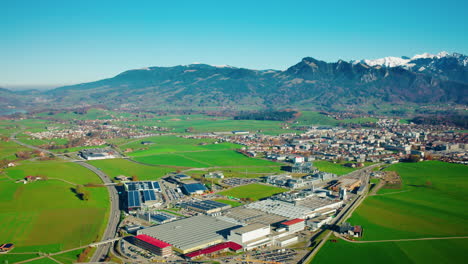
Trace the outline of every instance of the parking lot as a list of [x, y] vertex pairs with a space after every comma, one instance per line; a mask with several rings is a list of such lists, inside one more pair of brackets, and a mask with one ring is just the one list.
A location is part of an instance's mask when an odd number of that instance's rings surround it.
[[245, 185], [247, 184], [256, 183], [260, 181], [258, 179], [246, 178], [225, 178], [227, 179], [223, 179], [222, 183], [226, 185], [233, 186]]

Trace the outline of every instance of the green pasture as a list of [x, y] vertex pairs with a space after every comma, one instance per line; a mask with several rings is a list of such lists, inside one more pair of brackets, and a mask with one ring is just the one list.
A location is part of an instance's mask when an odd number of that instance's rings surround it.
[[183, 155], [177, 154], [158, 154], [160, 155], [145, 156], [132, 158], [136, 161], [141, 162], [146, 164], [159, 165], [174, 166], [174, 168], [191, 168], [189, 167], [196, 168], [201, 168], [210, 167], [210, 164], [198, 160], [187, 158]]
[[0, 185], [0, 208], [0, 220], [4, 226], [0, 235], [0, 241], [13, 242], [16, 246], [13, 252], [54, 252], [79, 246], [80, 242], [84, 244], [90, 243], [97, 239], [105, 227], [108, 207], [108, 194], [106, 188], [88, 188], [91, 194], [89, 201], [81, 201], [71, 190], [73, 185], [63, 182], [51, 180], [47, 181], [39, 181], [26, 184], [3, 181]]
[[235, 201], [224, 199], [216, 199], [215, 201], [229, 205], [231, 205], [233, 207], [237, 207], [242, 205], [242, 203]]
[[287, 189], [260, 184], [250, 184], [248, 185], [240, 186], [232, 188], [228, 190], [217, 193], [226, 196], [230, 196], [238, 198], [252, 198], [253, 200], [257, 200], [274, 195], [275, 194], [287, 191]]
[[152, 166], [140, 164], [124, 159], [108, 159], [104, 160], [87, 161], [92, 165], [98, 168], [108, 175], [113, 178], [117, 176], [122, 175], [129, 177], [133, 176], [137, 176], [139, 180], [156, 180], [169, 173], [176, 171], [174, 168], [170, 168], [161, 166]]
[[12, 167], [5, 170], [8, 176], [14, 179], [21, 179], [27, 176], [47, 176], [52, 181], [56, 181], [56, 179], [60, 179], [68, 181], [75, 184], [98, 183], [102, 183], [99, 177], [89, 170], [77, 164], [69, 162], [64, 162], [60, 160], [50, 160], [52, 161], [37, 162], [25, 161], [21, 161], [18, 166]]
[[[359, 169], [361, 168], [356, 168], [346, 167], [342, 165], [346, 163], [334, 163], [329, 161], [317, 160], [318, 161], [313, 161], [313, 166], [314, 166], [320, 171], [322, 171], [332, 173], [339, 175], [343, 175], [354, 171]], [[366, 166], [372, 164], [370, 163], [364, 163]]]
[[463, 263], [468, 249], [468, 243], [467, 239], [435, 240], [395, 242], [368, 243], [362, 244], [352, 243], [337, 239], [337, 243], [328, 242], [320, 250], [311, 263], [325, 264], [344, 263], [356, 263], [365, 264], [378, 263], [387, 264], [400, 263], [404, 264], [425, 263]]
[[346, 123], [360, 124], [370, 122], [376, 122], [378, 119], [369, 117], [363, 118], [353, 118], [349, 119], [337, 120], [333, 118], [318, 112], [310, 111], [301, 111], [301, 115], [295, 120], [298, 124], [294, 126], [314, 125], [331, 126], [336, 126], [340, 124], [348, 124]]
[[15, 160], [16, 158], [15, 153], [19, 152], [20, 151], [29, 151], [29, 149], [22, 146], [12, 141], [1, 141], [0, 139], [0, 160], [6, 159], [9, 160]]
[[[454, 164], [437, 161], [428, 161], [417, 163], [400, 163], [392, 165], [384, 170], [395, 171], [402, 177], [403, 184], [401, 189], [381, 189], [376, 196], [368, 196], [353, 214], [348, 221], [355, 225], [361, 225], [364, 231], [362, 240], [371, 241], [393, 239], [405, 239], [435, 237], [445, 237], [468, 236], [468, 228], [466, 224], [468, 217], [466, 194], [468, 190], [468, 167], [464, 165]], [[462, 253], [468, 250], [468, 239], [452, 239], [450, 240], [442, 240], [356, 244], [349, 243], [341, 240], [337, 243], [328, 242], [319, 252], [313, 263], [335, 263], [342, 260], [344, 256], [353, 263], [369, 262], [388, 263], [455, 263], [460, 262]], [[343, 254], [333, 254], [338, 251]]]
[[[133, 151], [127, 155], [135, 157], [166, 153], [204, 151], [219, 150], [234, 149], [242, 147], [236, 144], [231, 143], [227, 143], [213, 144], [217, 140], [211, 139], [190, 139], [173, 136], [160, 136], [158, 137], [152, 137], [121, 145], [119, 146], [123, 150], [129, 148], [133, 150]], [[150, 141], [154, 143], [150, 145], [144, 145], [140, 143], [143, 141]]]

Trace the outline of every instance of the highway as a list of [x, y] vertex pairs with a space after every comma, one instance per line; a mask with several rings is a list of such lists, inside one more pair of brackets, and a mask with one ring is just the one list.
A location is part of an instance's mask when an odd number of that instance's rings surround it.
[[[105, 231], [101, 239], [102, 240], [107, 240], [115, 238], [118, 224], [120, 220], [119, 199], [117, 190], [114, 185], [106, 185], [108, 190], [110, 198], [110, 205], [111, 205], [109, 214], [108, 223]], [[90, 262], [96, 262], [104, 260], [106, 256], [109, 251], [109, 249], [112, 244], [105, 244], [97, 247], [97, 248], [90, 260]], [[97, 168], [89, 164], [82, 161], [74, 162], [92, 171], [100, 177], [102, 181], [106, 184], [112, 183], [111, 179], [107, 175]]]
[[[116, 188], [112, 183], [111, 179], [103, 172], [97, 168], [83, 161], [77, 161], [72, 159], [65, 156], [59, 155], [48, 150], [44, 149], [34, 146], [26, 144], [17, 140], [16, 135], [22, 131], [14, 132], [9, 138], [16, 143], [25, 147], [36, 150], [46, 153], [55, 157], [59, 157], [68, 161], [73, 162], [88, 169], [92, 171], [101, 178], [102, 182], [106, 185], [109, 194], [110, 208], [108, 222], [105, 232], [102, 236], [101, 241], [104, 241], [115, 238], [116, 234], [117, 227], [120, 221], [119, 198], [118, 193]], [[90, 260], [90, 262], [97, 262], [103, 260], [106, 256], [109, 251], [111, 244], [106, 243], [106, 244], [99, 245]]]

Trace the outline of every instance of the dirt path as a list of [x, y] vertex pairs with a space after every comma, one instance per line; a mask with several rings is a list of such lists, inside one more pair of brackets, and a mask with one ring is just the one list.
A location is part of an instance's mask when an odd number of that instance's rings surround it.
[[334, 235], [339, 238], [348, 242], [353, 243], [374, 243], [391, 242], [395, 242], [414, 241], [435, 240], [441, 240], [460, 239], [468, 239], [468, 236], [448, 237], [433, 237], [423, 238], [403, 239], [398, 239], [384, 240], [364, 241], [360, 241], [350, 240], [339, 234], [335, 232]]

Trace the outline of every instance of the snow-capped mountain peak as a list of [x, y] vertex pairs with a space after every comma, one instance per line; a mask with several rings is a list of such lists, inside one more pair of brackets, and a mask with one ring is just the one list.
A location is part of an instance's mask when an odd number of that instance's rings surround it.
[[373, 60], [364, 60], [360, 61], [370, 66], [377, 66], [394, 67], [403, 66], [408, 64], [410, 60], [411, 59], [406, 59], [399, 57], [386, 57], [382, 58]]
[[412, 57], [411, 60], [422, 59], [431, 59], [437, 56], [432, 54], [426, 53], [422, 53], [424, 54], [418, 54]]
[[417, 54], [411, 58], [405, 57], [406, 56], [400, 57], [387, 57], [371, 60], [366, 59], [358, 61], [351, 61], [353, 64], [362, 63], [366, 64], [372, 67], [376, 66], [391, 67], [411, 67], [415, 66], [415, 60], [422, 59], [440, 59], [445, 57], [454, 56], [445, 51], [443, 51], [435, 55], [428, 53]]

